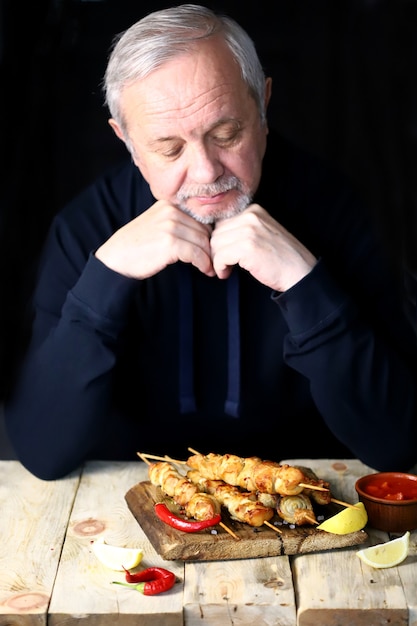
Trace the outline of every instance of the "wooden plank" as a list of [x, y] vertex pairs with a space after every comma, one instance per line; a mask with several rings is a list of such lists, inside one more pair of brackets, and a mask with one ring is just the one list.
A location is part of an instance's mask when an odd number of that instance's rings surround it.
[[[232, 520], [226, 510], [222, 512], [223, 522], [240, 538], [239, 542], [219, 526], [215, 531], [207, 529], [198, 533], [184, 533], [167, 526], [156, 517], [153, 508], [155, 503], [164, 499], [160, 489], [154, 486], [147, 480], [133, 486], [126, 494], [126, 500], [130, 509], [157, 552], [166, 560], [190, 560], [197, 561], [235, 559], [298, 554], [328, 549], [333, 549], [362, 544], [367, 539], [366, 533], [361, 531], [345, 535], [331, 535], [312, 526], [303, 526], [292, 529], [288, 526], [280, 526], [281, 535], [266, 526], [255, 528]], [[335, 510], [332, 506], [327, 513], [333, 514]]]
[[296, 610], [289, 556], [281, 556], [258, 559], [206, 562], [202, 563], [185, 563], [186, 581], [184, 596], [184, 614], [186, 626], [217, 626], [225, 624], [239, 624], [239, 626], [252, 626], [256, 624], [260, 626], [296, 626]]
[[413, 626], [417, 626], [417, 567], [417, 530], [410, 533], [410, 545], [408, 558], [401, 564], [397, 567], [406, 599], [409, 612], [409, 624]]
[[[411, 533], [409, 555], [405, 562], [400, 565], [398, 569], [407, 602], [409, 614], [409, 622], [410, 626], [417, 626], [417, 576], [416, 572], [417, 556], [417, 529]], [[417, 474], [417, 464], [409, 471], [412, 473]]]
[[[293, 563], [295, 585], [300, 589], [298, 615], [298, 626], [312, 626], [318, 624], [325, 626], [336, 625], [340, 626], [363, 625], [378, 625], [403, 626], [408, 624], [408, 611], [397, 568], [376, 570], [361, 564], [353, 549], [339, 552], [336, 561], [331, 553], [318, 554], [308, 561], [299, 556]], [[383, 537], [373, 537], [373, 542], [385, 541]]]
[[58, 481], [43, 481], [33, 476], [17, 461], [0, 461], [0, 534], [1, 540], [0, 563], [0, 626], [4, 626], [17, 623], [21, 626], [40, 626], [47, 623], [47, 613], [68, 521], [79, 481], [79, 472], [75, 472], [66, 478]]
[[[356, 555], [357, 548], [349, 548], [336, 552], [328, 551], [307, 556], [301, 555], [293, 558], [292, 563], [294, 582], [298, 595], [298, 626], [352, 626], [376, 626], [390, 624], [390, 626], [405, 626], [409, 623], [407, 605], [400, 577], [400, 567], [378, 570], [366, 566]], [[316, 463], [308, 461], [314, 465], [313, 469], [323, 478], [331, 483], [341, 500], [356, 501], [354, 486], [357, 477], [372, 471], [357, 460], [344, 462], [328, 460], [321, 460]], [[369, 538], [367, 544], [384, 542], [390, 538], [385, 533], [368, 529]]]
[[153, 597], [145, 596], [131, 589], [111, 584], [115, 580], [124, 581], [124, 573], [112, 571], [103, 566], [91, 550], [91, 541], [102, 536], [107, 543], [123, 547], [142, 547], [144, 555], [140, 568], [152, 566], [166, 566], [150, 544], [128, 508], [124, 496], [128, 488], [147, 475], [146, 465], [140, 462], [122, 463], [96, 462], [88, 463], [82, 474], [81, 481], [74, 504], [51, 602], [48, 626], [57, 626], [64, 623], [68, 626], [79, 624], [80, 619], [89, 624], [128, 626], [183, 626], [182, 606], [184, 571], [183, 564], [171, 563], [169, 569], [176, 573], [179, 582], [170, 591]]

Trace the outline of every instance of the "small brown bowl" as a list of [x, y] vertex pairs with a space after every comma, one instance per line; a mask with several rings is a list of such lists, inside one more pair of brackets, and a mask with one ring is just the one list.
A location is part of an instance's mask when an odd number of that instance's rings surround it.
[[378, 472], [361, 477], [357, 480], [355, 486], [359, 499], [364, 505], [368, 515], [368, 525], [372, 527], [383, 531], [400, 533], [417, 528], [417, 475], [400, 472]]

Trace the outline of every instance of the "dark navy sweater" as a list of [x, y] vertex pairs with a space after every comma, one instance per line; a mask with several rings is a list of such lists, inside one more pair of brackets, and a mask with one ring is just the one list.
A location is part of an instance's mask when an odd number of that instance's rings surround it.
[[194, 268], [178, 263], [145, 280], [137, 281], [117, 274], [95, 258], [94, 251], [119, 228], [154, 203], [149, 187], [130, 160], [106, 173], [55, 217], [47, 239], [34, 298], [33, 337], [15, 391], [5, 410], [8, 432], [20, 461], [34, 474], [47, 480], [64, 476], [87, 459], [137, 459], [136, 451], [186, 458], [188, 445], [202, 452], [231, 453], [272, 459], [357, 457], [375, 469], [408, 469], [417, 461], [416, 374], [416, 336], [404, 313], [401, 291], [361, 202], [335, 171], [270, 134], [261, 183], [255, 199], [313, 252], [319, 260], [312, 272], [285, 293], [275, 293], [237, 267], [227, 281], [207, 277]]

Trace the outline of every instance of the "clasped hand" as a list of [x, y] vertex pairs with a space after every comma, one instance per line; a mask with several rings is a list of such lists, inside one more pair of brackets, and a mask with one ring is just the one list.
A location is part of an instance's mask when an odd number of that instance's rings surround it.
[[215, 227], [201, 223], [166, 201], [160, 200], [143, 213], [115, 232], [96, 252], [96, 257], [111, 269], [126, 276], [143, 280], [156, 274], [169, 265], [180, 261], [191, 264], [208, 276], [217, 276], [223, 280], [230, 275], [233, 266], [238, 265], [247, 271], [259, 282], [277, 291], [286, 291], [311, 271], [317, 260], [304, 245], [268, 214], [260, 205], [250, 204], [240, 215], [217, 222]]

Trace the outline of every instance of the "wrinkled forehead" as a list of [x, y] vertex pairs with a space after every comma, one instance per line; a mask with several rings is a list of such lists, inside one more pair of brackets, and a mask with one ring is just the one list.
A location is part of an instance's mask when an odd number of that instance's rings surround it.
[[223, 41], [218, 45], [213, 45], [213, 41], [206, 41], [193, 47], [192, 52], [177, 56], [141, 80], [132, 82], [125, 87], [121, 96], [121, 107], [127, 128], [131, 130], [138, 126], [151, 125], [158, 125], [162, 128], [175, 124], [191, 129], [194, 123], [211, 125], [219, 116], [243, 116], [250, 100], [253, 108], [254, 102], [249, 93], [248, 87], [242, 78], [240, 68], [228, 49], [226, 56]]

